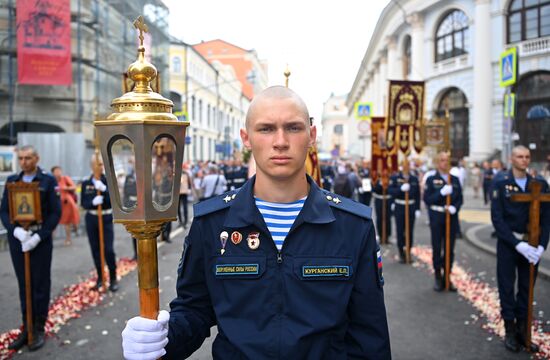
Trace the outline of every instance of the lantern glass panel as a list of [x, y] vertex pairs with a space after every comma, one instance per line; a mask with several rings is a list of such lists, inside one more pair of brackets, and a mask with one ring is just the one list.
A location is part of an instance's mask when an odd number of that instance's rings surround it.
[[134, 210], [137, 206], [137, 187], [135, 171], [135, 157], [134, 144], [128, 139], [123, 137], [116, 140], [111, 147], [111, 151], [113, 162], [113, 166], [117, 181], [118, 187], [118, 199], [120, 202], [120, 207], [123, 211], [130, 212]]
[[164, 211], [171, 207], [175, 173], [175, 167], [176, 145], [174, 141], [171, 137], [161, 134], [153, 144], [151, 151], [152, 165], [152, 199], [154, 208], [159, 211]]

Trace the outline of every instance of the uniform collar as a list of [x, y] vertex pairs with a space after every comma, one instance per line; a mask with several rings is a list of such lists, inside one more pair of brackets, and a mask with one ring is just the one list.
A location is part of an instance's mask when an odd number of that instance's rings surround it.
[[[255, 180], [255, 176], [248, 180], [238, 192], [231, 206], [225, 221], [224, 226], [232, 228], [240, 228], [253, 224], [259, 227], [264, 227], [265, 223], [261, 214], [256, 206], [253, 191]], [[329, 204], [321, 190], [309, 175], [307, 179], [310, 186], [310, 191], [301, 211], [293, 224], [292, 228], [298, 227], [301, 223], [306, 222], [318, 224], [328, 223], [336, 221]]]
[[[94, 176], [94, 174], [92, 173], [89, 178], [89, 181], [92, 182], [93, 182]], [[104, 174], [101, 174], [100, 179], [103, 183], [104, 178], [106, 181], [106, 178]]]
[[[43, 170], [38, 166], [37, 165], [35, 177], [34, 176], [33, 181], [41, 181], [44, 176], [43, 174]], [[22, 181], [24, 174], [22, 170], [18, 175], [18, 176], [17, 180]]]

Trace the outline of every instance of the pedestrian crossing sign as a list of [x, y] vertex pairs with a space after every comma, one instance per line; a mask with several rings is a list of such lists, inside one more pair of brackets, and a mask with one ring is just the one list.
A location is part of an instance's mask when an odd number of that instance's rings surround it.
[[505, 87], [510, 86], [515, 84], [517, 79], [518, 64], [517, 49], [516, 47], [512, 47], [501, 54], [500, 59], [500, 83], [501, 87]]
[[505, 94], [504, 99], [504, 116], [507, 117], [514, 117], [515, 115], [515, 96], [514, 92], [509, 94]]
[[358, 120], [367, 120], [371, 118], [373, 113], [373, 109], [372, 104], [371, 102], [363, 102], [365, 103], [356, 102], [355, 105], [355, 115]]

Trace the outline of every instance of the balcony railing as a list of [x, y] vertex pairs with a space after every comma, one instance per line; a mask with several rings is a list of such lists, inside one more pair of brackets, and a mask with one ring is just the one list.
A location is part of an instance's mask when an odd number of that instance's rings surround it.
[[542, 54], [550, 52], [550, 37], [545, 37], [543, 38], [539, 38], [531, 40], [527, 40], [522, 42], [518, 44], [519, 52], [519, 56], [526, 56], [531, 55]]

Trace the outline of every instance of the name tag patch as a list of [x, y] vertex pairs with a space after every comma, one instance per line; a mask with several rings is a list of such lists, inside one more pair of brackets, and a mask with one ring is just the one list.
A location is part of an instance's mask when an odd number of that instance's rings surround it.
[[302, 266], [302, 276], [305, 277], [350, 277], [350, 271], [349, 266], [339, 265], [314, 266], [308, 266]]
[[259, 275], [259, 264], [219, 264], [215, 266], [215, 276], [224, 276], [247, 275]]

